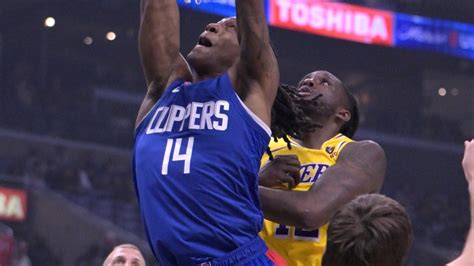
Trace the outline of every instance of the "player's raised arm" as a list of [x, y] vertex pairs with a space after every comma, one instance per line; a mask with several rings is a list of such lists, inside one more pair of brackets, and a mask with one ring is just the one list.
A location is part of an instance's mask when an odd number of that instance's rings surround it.
[[469, 232], [466, 241], [465, 246], [460, 256], [456, 259], [448, 264], [448, 266], [460, 266], [471, 265], [474, 261], [474, 139], [470, 141], [465, 141], [465, 149], [462, 164], [466, 180], [467, 180], [470, 199], [470, 207], [471, 223]]
[[264, 5], [264, 1], [260, 0], [236, 0], [237, 18], [238, 33], [241, 51], [240, 59], [234, 73], [231, 68], [231, 76], [234, 74], [234, 83], [240, 96], [244, 96], [244, 101], [248, 107], [268, 125], [270, 125], [271, 109], [276, 95], [279, 82], [279, 70], [277, 61], [270, 43], [268, 27], [265, 16]]
[[168, 84], [178, 78], [187, 78], [190, 74], [186, 63], [179, 51], [179, 44], [180, 40], [179, 13], [178, 6], [175, 0], [141, 0], [141, 18], [139, 34], [139, 50], [148, 88], [146, 96], [141, 106], [136, 120], [138, 124], [159, 98]]
[[272, 221], [305, 229], [316, 229], [328, 222], [334, 213], [342, 206], [357, 196], [363, 194], [378, 192], [382, 186], [386, 167], [386, 161], [384, 152], [378, 144], [370, 141], [363, 141], [350, 143], [342, 150], [337, 163], [327, 169], [324, 173], [313, 185], [310, 190], [306, 192], [296, 191], [285, 191], [260, 187], [259, 192], [262, 205], [262, 209], [266, 218]]

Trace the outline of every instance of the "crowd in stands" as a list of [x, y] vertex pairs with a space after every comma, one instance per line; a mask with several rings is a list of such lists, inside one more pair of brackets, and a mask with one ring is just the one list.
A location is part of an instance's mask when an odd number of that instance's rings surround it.
[[24, 59], [13, 64], [13, 67], [6, 72], [7, 79], [0, 80], [2, 91], [0, 102], [2, 109], [0, 113], [0, 127], [14, 129], [49, 136], [106, 143], [112, 145], [127, 147], [132, 143], [134, 114], [138, 108], [138, 104], [132, 103], [119, 104], [100, 99], [94, 94], [98, 88], [106, 88], [112, 84], [101, 83], [100, 74], [89, 74], [96, 76], [93, 83], [89, 81], [88, 75], [81, 72], [83, 76], [78, 76], [74, 70], [61, 70], [39, 82], [38, 73], [33, 65]]
[[[53, 254], [51, 248], [47, 246], [45, 240], [37, 235], [33, 234], [27, 229], [25, 225], [11, 223], [9, 224], [0, 223], [0, 227], [2, 228], [2, 239], [0, 240], [2, 252], [1, 256], [2, 260], [9, 257], [11, 264], [2, 264], [2, 265], [25, 266], [45, 265], [52, 266], [61, 266], [61, 260]], [[4, 235], [4, 228], [7, 228], [10, 232], [11, 238]], [[5, 252], [5, 247], [9, 246], [9, 252]], [[6, 263], [4, 260], [2, 263]]]
[[44, 186], [60, 192], [69, 199], [106, 218], [122, 222], [121, 226], [143, 236], [136, 200], [131, 173], [131, 167], [130, 156], [87, 152], [81, 152], [76, 149], [57, 147], [46, 149], [31, 144], [23, 151], [3, 159], [5, 167], [3, 171], [5, 175], [21, 177], [26, 183], [38, 186]]
[[[431, 190], [426, 188], [422, 189], [407, 185], [394, 188], [387, 188], [388, 192], [392, 194], [394, 198], [405, 206], [409, 212], [416, 238], [439, 247], [449, 248], [455, 250], [462, 250], [469, 225], [470, 220], [468, 215], [469, 205], [467, 196], [463, 198], [459, 194], [439, 193], [435, 193]], [[464, 192], [467, 189], [459, 190]]]

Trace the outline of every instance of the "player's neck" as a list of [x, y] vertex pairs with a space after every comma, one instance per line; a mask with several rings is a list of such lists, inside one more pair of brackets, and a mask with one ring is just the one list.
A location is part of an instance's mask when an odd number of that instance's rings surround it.
[[328, 126], [324, 126], [326, 127], [316, 129], [314, 132], [308, 133], [302, 136], [301, 140], [296, 140], [297, 143], [306, 148], [315, 149], [321, 149], [323, 143], [337, 135], [338, 133], [339, 128], [335, 128], [333, 129]]
[[193, 82], [198, 82], [204, 80], [215, 78], [224, 74], [225, 72], [226, 74], [227, 69], [222, 67], [223, 68], [210, 69], [212, 68], [208, 67], [203, 69], [206, 71], [199, 71], [195, 69], [194, 68], [193, 78]]
[[205, 74], [197, 74], [193, 76], [193, 83], [217, 77], [223, 73], [207, 73]]

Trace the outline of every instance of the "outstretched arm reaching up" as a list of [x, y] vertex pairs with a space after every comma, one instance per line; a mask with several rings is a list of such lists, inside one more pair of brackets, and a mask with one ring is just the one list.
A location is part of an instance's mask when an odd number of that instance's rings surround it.
[[466, 180], [467, 180], [469, 193], [470, 197], [470, 207], [471, 223], [470, 228], [465, 245], [463, 251], [459, 257], [453, 261], [448, 264], [448, 266], [463, 266], [474, 265], [474, 139], [470, 141], [465, 141], [465, 149], [462, 164]]
[[139, 111], [136, 122], [136, 126], [161, 96], [165, 88], [174, 80], [179, 78], [186, 79], [190, 79], [190, 72], [186, 62], [179, 51], [180, 45], [180, 41], [179, 12], [176, 0], [141, 0], [141, 18], [139, 34], [139, 49], [142, 63], [147, 83], [147, 92]]
[[231, 68], [230, 75], [239, 95], [250, 109], [268, 125], [270, 125], [271, 117], [271, 109], [277, 92], [279, 81], [279, 70], [277, 61], [270, 42], [270, 38], [264, 10], [264, 0], [236, 0], [237, 18], [238, 35], [241, 51], [239, 62], [235, 68]]

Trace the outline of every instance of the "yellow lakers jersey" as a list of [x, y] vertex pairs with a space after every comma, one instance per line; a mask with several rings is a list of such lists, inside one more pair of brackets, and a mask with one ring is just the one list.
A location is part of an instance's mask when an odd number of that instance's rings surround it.
[[[316, 230], [306, 230], [264, 220], [264, 224], [260, 235], [269, 247], [277, 252], [287, 260], [289, 266], [317, 266], [321, 265], [322, 257], [326, 246], [327, 236], [327, 224]], [[324, 172], [327, 168], [336, 163], [341, 150], [353, 140], [341, 134], [339, 134], [323, 143], [321, 149], [311, 149], [303, 147], [291, 140], [291, 150], [287, 148], [287, 143], [282, 140], [270, 142], [270, 148], [274, 156], [279, 155], [297, 155], [301, 164], [300, 175], [300, 182], [294, 190], [307, 191], [312, 185]], [[262, 165], [266, 163], [269, 157], [266, 154], [262, 159]]]

